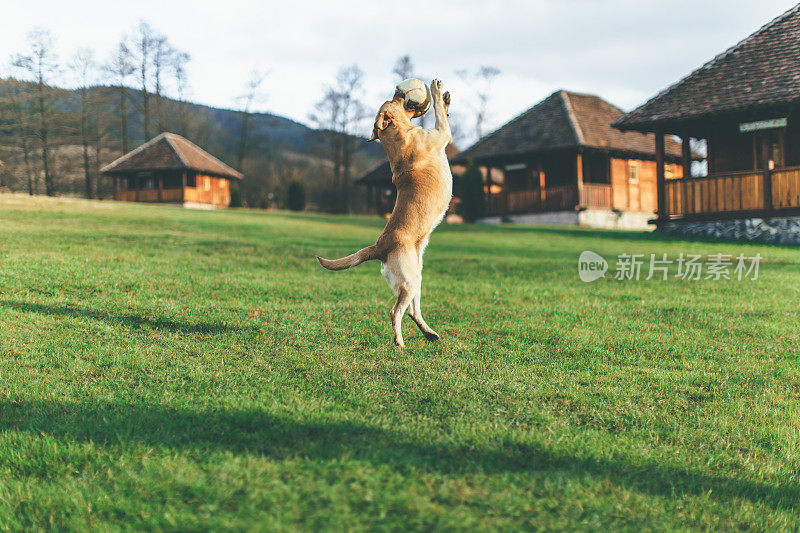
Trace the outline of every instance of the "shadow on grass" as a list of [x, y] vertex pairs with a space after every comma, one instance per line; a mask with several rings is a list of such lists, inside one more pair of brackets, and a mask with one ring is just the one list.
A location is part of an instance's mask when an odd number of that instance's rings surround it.
[[401, 432], [353, 422], [314, 420], [298, 420], [283, 414], [271, 414], [259, 410], [233, 409], [195, 410], [158, 405], [111, 403], [90, 404], [49, 401], [20, 401], [0, 400], [0, 432], [11, 431], [50, 436], [67, 441], [89, 442], [112, 446], [141, 445], [171, 449], [207, 452], [222, 451], [255, 454], [278, 460], [300, 457], [319, 461], [349, 459], [377, 465], [389, 465], [401, 472], [416, 470], [452, 475], [464, 475], [478, 473], [559, 473], [581, 478], [588, 476], [605, 480], [632, 490], [667, 497], [688, 495], [707, 496], [723, 501], [745, 499], [779, 509], [794, 509], [800, 500], [800, 487], [797, 483], [779, 484], [710, 475], [674, 465], [577, 455], [545, 444], [507, 441], [489, 448], [414, 439]]
[[0, 306], [17, 311], [55, 316], [74, 317], [85, 317], [115, 325], [123, 324], [128, 327], [137, 328], [144, 327], [161, 330], [167, 330], [186, 333], [208, 333], [215, 334], [242, 331], [244, 328], [206, 322], [200, 322], [195, 324], [179, 322], [164, 318], [151, 318], [133, 314], [125, 314], [94, 310], [71, 305], [59, 306], [8, 300], [1, 300]]

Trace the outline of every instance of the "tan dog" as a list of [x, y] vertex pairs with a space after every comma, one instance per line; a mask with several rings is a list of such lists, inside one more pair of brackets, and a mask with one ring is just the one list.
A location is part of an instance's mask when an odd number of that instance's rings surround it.
[[321, 265], [330, 270], [343, 270], [370, 260], [380, 260], [382, 274], [398, 298], [390, 313], [395, 342], [400, 348], [404, 346], [401, 325], [402, 318], [406, 310], [428, 340], [439, 340], [439, 335], [426, 324], [421, 313], [421, 283], [422, 257], [432, 231], [442, 220], [452, 197], [452, 176], [444, 149], [452, 140], [447, 114], [450, 102], [449, 92], [442, 94], [442, 81], [433, 80], [430, 87], [436, 121], [434, 129], [424, 129], [410, 124], [415, 110], [405, 109], [403, 95], [396, 94], [392, 100], [384, 103], [377, 114], [371, 141], [379, 139], [387, 154], [393, 174], [392, 180], [397, 189], [397, 199], [393, 212], [376, 243], [344, 258], [329, 260], [317, 257]]

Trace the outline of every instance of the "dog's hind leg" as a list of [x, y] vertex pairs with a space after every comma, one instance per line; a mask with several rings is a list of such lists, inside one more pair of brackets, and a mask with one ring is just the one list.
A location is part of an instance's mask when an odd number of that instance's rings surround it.
[[414, 250], [398, 249], [387, 257], [386, 263], [382, 263], [381, 271], [397, 298], [396, 302], [389, 314], [392, 322], [395, 343], [400, 347], [404, 347], [401, 325], [403, 316], [411, 303], [420, 282], [418, 258]]
[[439, 340], [440, 336], [433, 330], [430, 327], [423, 318], [421, 310], [421, 285], [416, 289], [416, 293], [409, 308], [409, 315], [416, 324], [427, 339], [433, 341]]
[[394, 335], [394, 340], [396, 345], [403, 348], [404, 344], [401, 325], [403, 316], [411, 303], [413, 295], [411, 288], [406, 285], [400, 287], [398, 296], [395, 304], [390, 312], [390, 314]]

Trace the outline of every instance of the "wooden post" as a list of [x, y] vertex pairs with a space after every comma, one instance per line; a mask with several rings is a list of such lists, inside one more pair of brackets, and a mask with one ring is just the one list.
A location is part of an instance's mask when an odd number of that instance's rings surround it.
[[137, 176], [138, 177], [134, 177], [136, 190], [135, 188], [135, 201], [140, 201], [140, 186], [141, 178]]
[[379, 210], [378, 205], [376, 194], [376, 188], [370, 184], [368, 187], [369, 207], [371, 208], [369, 209], [375, 212], [375, 214], [379, 214]]
[[688, 190], [688, 179], [691, 178], [691, 146], [689, 134], [684, 134], [682, 141], [682, 172], [683, 176], [682, 191], [682, 197], [681, 212], [685, 215], [687, 212]]
[[687, 135], [685, 135], [682, 140], [682, 157], [683, 177], [687, 178], [691, 177], [691, 152], [690, 137]]
[[769, 167], [770, 153], [770, 137], [766, 135], [761, 136], [762, 148], [762, 159], [764, 176], [763, 180], [764, 208], [766, 211], [772, 210], [772, 173]]
[[182, 176], [181, 197], [181, 204], [185, 203], [185, 199], [187, 183], [187, 177], [186, 172], [182, 172]]
[[488, 214], [495, 214], [493, 209], [491, 188], [492, 182], [492, 168], [487, 165], [486, 168], [486, 194], [487, 208]]
[[576, 157], [576, 171], [577, 177], [578, 199], [578, 205], [583, 207], [584, 201], [583, 164], [581, 151], [579, 151]]
[[658, 225], [667, 221], [667, 214], [665, 198], [665, 170], [664, 166], [665, 154], [665, 139], [663, 131], [655, 131], [655, 138], [656, 177], [657, 197], [657, 213]]
[[158, 202], [162, 202], [163, 200], [163, 177], [159, 175], [158, 180]]
[[503, 177], [503, 189], [502, 193], [505, 213], [508, 214], [510, 210], [509, 205], [509, 185], [507, 176], [505, 170], [503, 172], [504, 176]]
[[546, 176], [540, 159], [537, 162], [537, 168], [539, 180], [540, 196], [540, 203], [543, 205], [546, 199]]

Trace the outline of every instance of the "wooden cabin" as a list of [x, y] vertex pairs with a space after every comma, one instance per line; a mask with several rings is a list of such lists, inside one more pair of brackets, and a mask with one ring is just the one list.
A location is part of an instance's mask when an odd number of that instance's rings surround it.
[[[656, 210], [656, 157], [653, 135], [634, 132], [623, 133], [610, 125], [624, 114], [622, 110], [595, 95], [559, 90], [451, 159], [452, 163], [465, 164], [470, 160], [479, 165], [486, 181], [488, 217], [510, 221], [572, 224], [599, 227], [647, 228]], [[681, 145], [668, 140], [666, 147], [666, 170], [676, 177], [681, 176]]]
[[[368, 212], [384, 216], [390, 214], [393, 210], [397, 195], [396, 189], [392, 181], [392, 172], [388, 160], [379, 164], [355, 181], [356, 184], [367, 188], [367, 206]], [[448, 159], [453, 157], [459, 153], [459, 149], [451, 142], [445, 149], [445, 153]], [[460, 174], [464, 170], [463, 166], [451, 164], [451, 171], [454, 176]], [[454, 212], [456, 200], [451, 205], [448, 212]]]
[[101, 173], [114, 179], [114, 196], [117, 201], [174, 203], [189, 207], [213, 208], [226, 207], [230, 204], [230, 184], [232, 180], [241, 180], [243, 175], [181, 136], [170, 133], [163, 133], [101, 169]]
[[707, 147], [707, 174], [694, 178], [685, 169], [682, 175], [668, 172], [659, 165], [657, 176], [659, 222], [715, 220], [776, 217], [800, 214], [800, 115], [793, 113], [800, 105], [800, 6], [796, 6], [615, 122], [614, 126], [624, 131], [646, 132], [655, 135], [654, 147], [659, 161], [665, 157], [665, 135], [680, 136], [683, 144], [683, 168], [690, 169], [689, 149], [693, 139], [704, 140]]

